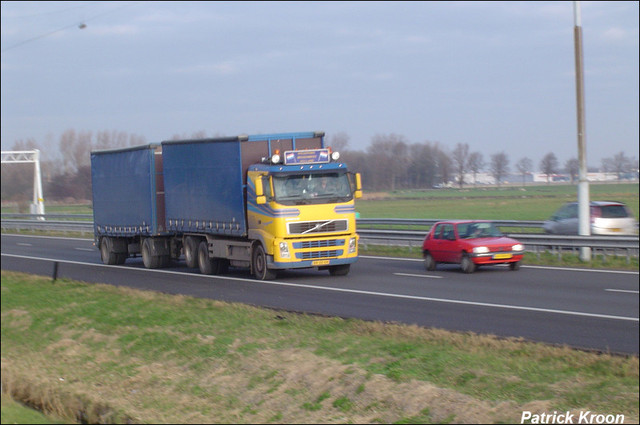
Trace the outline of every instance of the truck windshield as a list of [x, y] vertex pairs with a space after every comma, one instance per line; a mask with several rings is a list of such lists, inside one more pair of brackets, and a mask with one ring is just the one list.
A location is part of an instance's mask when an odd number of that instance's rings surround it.
[[352, 199], [352, 193], [348, 177], [346, 173], [324, 173], [320, 174], [286, 175], [273, 175], [274, 200], [279, 203], [286, 205], [295, 205], [346, 202]]

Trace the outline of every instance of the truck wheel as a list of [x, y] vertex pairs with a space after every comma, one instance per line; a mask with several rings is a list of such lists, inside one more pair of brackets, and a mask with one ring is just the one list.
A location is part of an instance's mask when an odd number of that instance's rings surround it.
[[256, 279], [261, 280], [270, 280], [276, 278], [276, 272], [271, 270], [267, 268], [267, 259], [266, 254], [262, 245], [258, 243], [256, 244], [252, 253], [252, 270], [254, 275]]
[[462, 256], [461, 263], [461, 267], [463, 272], [469, 274], [469, 273], [473, 273], [475, 270], [476, 266], [471, 259], [468, 254], [464, 253]]
[[118, 264], [118, 255], [113, 252], [113, 242], [111, 238], [107, 237], [103, 237], [100, 242], [100, 251], [102, 263], [106, 265], [113, 265]]
[[149, 237], [143, 240], [142, 249], [142, 255], [143, 263], [146, 268], [151, 269], [159, 268], [160, 264], [160, 257], [156, 255], [152, 255], [153, 251], [152, 246], [152, 241]]
[[186, 236], [184, 244], [184, 254], [187, 267], [194, 268], [198, 267], [198, 243], [197, 239], [189, 236]]
[[344, 265], [330, 266], [329, 271], [331, 276], [345, 276], [349, 273], [350, 269], [350, 264], [346, 264]]
[[199, 243], [197, 261], [199, 269], [201, 274], [210, 275], [219, 273], [220, 264], [219, 259], [215, 258], [211, 258], [209, 255], [208, 244], [205, 240]]

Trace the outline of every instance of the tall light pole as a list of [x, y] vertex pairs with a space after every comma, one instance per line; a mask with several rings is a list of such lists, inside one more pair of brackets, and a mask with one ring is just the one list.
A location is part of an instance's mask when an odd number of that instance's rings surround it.
[[[584, 104], [585, 106], [584, 95], [583, 58], [582, 47], [582, 30], [581, 25], [580, 2], [574, 0], [574, 19], [575, 23], [574, 30], [576, 82], [577, 116], [578, 150], [579, 171], [578, 176], [578, 205], [579, 235], [590, 236], [590, 231], [589, 184], [587, 177], [586, 138]], [[591, 257], [591, 249], [588, 247], [580, 247], [580, 259], [583, 261], [590, 261]]]

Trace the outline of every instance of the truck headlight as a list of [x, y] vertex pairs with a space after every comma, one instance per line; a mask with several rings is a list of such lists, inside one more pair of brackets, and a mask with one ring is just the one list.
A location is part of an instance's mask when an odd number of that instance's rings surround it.
[[348, 253], [351, 254], [355, 253], [357, 248], [357, 244], [355, 236], [354, 238], [350, 238], [349, 243]]
[[283, 258], [288, 258], [291, 256], [290, 255], [287, 242], [280, 242], [279, 245], [280, 257]]

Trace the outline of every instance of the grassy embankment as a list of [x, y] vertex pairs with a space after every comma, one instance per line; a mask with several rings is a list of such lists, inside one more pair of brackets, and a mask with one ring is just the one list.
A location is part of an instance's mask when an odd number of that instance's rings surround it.
[[628, 422], [638, 422], [638, 358], [597, 354], [510, 339], [405, 326], [295, 314], [215, 301], [63, 280], [2, 272], [2, 390], [68, 422], [235, 423], [518, 423], [523, 411], [541, 412], [590, 411], [594, 413], [623, 415]]

